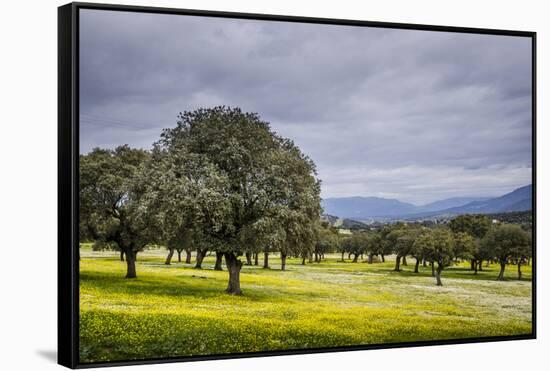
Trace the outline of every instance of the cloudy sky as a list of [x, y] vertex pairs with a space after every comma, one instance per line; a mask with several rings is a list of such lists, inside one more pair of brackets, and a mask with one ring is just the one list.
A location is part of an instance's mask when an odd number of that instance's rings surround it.
[[90, 10], [80, 10], [80, 72], [81, 152], [85, 153], [95, 147], [114, 147], [120, 143], [148, 149], [158, 138], [162, 128], [175, 126], [178, 112], [217, 105], [239, 106], [246, 111], [258, 112], [279, 134], [293, 139], [317, 164], [323, 197], [378, 196], [420, 204], [455, 196], [496, 196], [531, 182], [531, 42], [529, 38], [327, 25], [322, 25]]

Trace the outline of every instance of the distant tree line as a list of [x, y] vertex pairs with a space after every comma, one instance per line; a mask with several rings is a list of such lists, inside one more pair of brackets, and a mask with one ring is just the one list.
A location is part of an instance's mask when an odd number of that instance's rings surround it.
[[502, 223], [493, 223], [486, 215], [460, 215], [445, 225], [436, 225], [428, 228], [420, 223], [397, 223], [385, 226], [379, 230], [354, 232], [352, 235], [341, 240], [335, 250], [340, 251], [343, 262], [345, 255], [354, 262], [365, 255], [368, 263], [373, 263], [375, 259], [385, 262], [385, 256], [395, 254], [395, 266], [394, 271], [401, 271], [403, 265], [407, 265], [407, 256], [415, 259], [414, 273], [419, 273], [420, 263], [424, 266], [430, 265], [437, 285], [442, 285], [441, 276], [444, 268], [461, 261], [469, 261], [474, 274], [483, 269], [483, 263], [495, 262], [501, 266], [497, 280], [503, 280], [506, 265], [512, 263], [517, 265], [518, 280], [522, 278], [521, 265], [530, 263], [532, 251], [531, 232], [516, 224]]
[[524, 211], [508, 212], [487, 214], [488, 218], [501, 222], [518, 224], [522, 226], [525, 230], [529, 230], [532, 228], [533, 210], [527, 210], [529, 211]]

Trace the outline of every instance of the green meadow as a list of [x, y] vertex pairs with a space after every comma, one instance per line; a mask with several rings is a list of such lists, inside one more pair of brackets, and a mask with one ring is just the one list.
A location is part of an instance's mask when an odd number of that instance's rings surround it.
[[176, 260], [170, 265], [164, 265], [165, 249], [149, 250], [139, 254], [137, 264], [138, 279], [125, 279], [126, 263], [120, 261], [117, 252], [93, 252], [88, 244], [81, 247], [80, 278], [80, 362], [93, 362], [311, 348], [509, 335], [530, 334], [532, 329], [531, 306], [531, 267], [523, 266], [523, 280], [517, 281], [515, 266], [507, 266], [505, 281], [496, 281], [498, 266], [485, 267], [476, 275], [464, 264], [446, 268], [442, 275], [443, 287], [436, 286], [429, 267], [421, 267], [420, 273], [413, 274], [414, 259], [410, 258], [402, 272], [393, 272], [394, 262], [390, 256], [385, 263], [339, 262], [340, 255], [328, 255], [324, 262], [301, 265], [301, 259], [287, 259], [287, 271], [280, 271], [280, 261], [276, 255], [270, 255], [270, 269], [262, 269], [262, 259], [259, 266], [243, 266], [241, 277], [242, 297], [223, 293], [227, 285], [227, 271], [213, 271], [214, 256], [207, 256], [200, 271]]

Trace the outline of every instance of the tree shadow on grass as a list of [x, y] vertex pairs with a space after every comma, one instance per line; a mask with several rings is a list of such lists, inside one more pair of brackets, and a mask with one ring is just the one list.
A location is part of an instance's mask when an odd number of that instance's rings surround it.
[[[442, 273], [442, 277], [446, 278], [479, 281], [496, 281], [498, 276], [498, 272], [496, 269], [486, 268], [476, 274], [468, 268], [460, 267], [446, 267]], [[418, 273], [414, 273], [413, 268], [403, 268], [399, 271], [389, 268], [385, 269], [381, 269], [377, 272], [388, 274], [389, 276], [400, 277], [432, 277], [431, 268], [422, 267]], [[531, 281], [530, 274], [524, 275], [521, 281]], [[504, 281], [518, 281], [516, 277], [505, 277]]]
[[[203, 298], [217, 296], [223, 291], [223, 285], [218, 288], [209, 286], [207, 282], [199, 282], [209, 280], [201, 277], [200, 271], [197, 271], [197, 275], [183, 276], [164, 277], [152, 279], [148, 276], [143, 277], [138, 274], [138, 278], [132, 279], [127, 279], [118, 272], [84, 272], [80, 274], [80, 281], [85, 284], [102, 289], [112, 294], [142, 294], [146, 293], [151, 295], [170, 296], [175, 296], [190, 295]], [[189, 284], [182, 283], [188, 280]]]
[[[392, 268], [388, 268], [384, 269], [380, 269], [379, 272], [392, 276], [409, 277], [433, 277], [430, 268], [420, 269], [418, 273], [416, 273], [412, 270], [415, 268], [403, 268], [399, 271], [396, 271]], [[445, 269], [441, 274], [450, 278], [475, 279], [482, 279], [489, 280], [489, 277], [485, 276], [478, 275], [477, 277], [471, 272], [465, 272], [462, 274], [453, 274], [453, 270]]]
[[[226, 278], [222, 280], [216, 277], [207, 276], [210, 271], [187, 268], [186, 271], [194, 274], [188, 275], [176, 275], [169, 277], [150, 278], [150, 276], [140, 277], [138, 271], [138, 278], [134, 279], [127, 279], [118, 272], [80, 272], [80, 282], [95, 288], [98, 288], [112, 294], [124, 294], [135, 295], [144, 294], [161, 296], [182, 297], [186, 296], [200, 299], [215, 298], [230, 298], [234, 296], [227, 295], [224, 291], [227, 285]], [[269, 292], [257, 288], [247, 287], [245, 283], [240, 282], [244, 293], [242, 296], [245, 300], [260, 301], [271, 301], [272, 297]]]

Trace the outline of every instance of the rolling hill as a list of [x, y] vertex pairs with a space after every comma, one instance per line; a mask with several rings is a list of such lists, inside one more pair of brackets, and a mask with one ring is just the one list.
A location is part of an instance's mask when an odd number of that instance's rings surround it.
[[325, 213], [343, 218], [348, 218], [358, 220], [368, 219], [372, 217], [383, 216], [395, 216], [411, 214], [417, 211], [417, 206], [394, 199], [390, 199], [375, 197], [347, 197], [343, 198], [330, 198], [324, 199], [322, 203]]
[[426, 212], [442, 210], [462, 206], [472, 202], [480, 202], [485, 201], [491, 199], [488, 197], [452, 197], [454, 198], [449, 198], [437, 201], [424, 205], [420, 206], [419, 209]]
[[492, 198], [480, 197], [457, 197], [441, 200], [424, 205], [418, 206], [395, 199], [390, 199], [375, 197], [361, 197], [327, 198], [322, 201], [322, 205], [326, 214], [334, 215], [340, 218], [347, 218], [360, 221], [381, 218], [385, 219], [390, 218], [416, 219], [425, 218], [450, 217], [457, 215], [469, 213], [493, 213], [530, 210], [532, 206], [532, 185], [527, 185], [504, 195]]
[[468, 213], [490, 213], [531, 210], [532, 206], [532, 185], [526, 185], [502, 196], [482, 201], [474, 201], [462, 206], [446, 209], [442, 211], [461, 214]]

